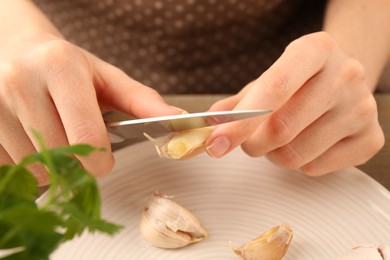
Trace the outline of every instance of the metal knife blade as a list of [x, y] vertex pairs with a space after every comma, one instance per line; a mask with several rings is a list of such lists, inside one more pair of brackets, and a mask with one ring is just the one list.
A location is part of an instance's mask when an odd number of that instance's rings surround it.
[[271, 110], [234, 110], [232, 111], [224, 111], [208, 112], [192, 113], [176, 115], [158, 117], [137, 119], [115, 122], [106, 123], [106, 125], [110, 134], [111, 142], [114, 143], [123, 141], [127, 139], [138, 138], [143, 137], [144, 132], [153, 137], [157, 137], [166, 135], [172, 132], [192, 129], [216, 125], [249, 118], [266, 114], [271, 112]]

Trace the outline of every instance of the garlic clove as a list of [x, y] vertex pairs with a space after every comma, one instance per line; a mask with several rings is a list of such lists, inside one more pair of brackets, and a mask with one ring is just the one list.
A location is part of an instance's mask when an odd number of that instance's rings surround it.
[[[179, 120], [175, 120], [171, 121], [171, 126], [174, 131], [182, 131], [186, 129], [193, 129], [207, 127], [208, 125], [203, 117], [196, 117], [194, 118], [183, 118]], [[183, 112], [182, 114], [188, 114], [187, 112]]]
[[289, 226], [285, 224], [281, 224], [281, 225], [274, 227], [265, 233], [261, 235], [253, 240], [243, 245], [238, 248], [232, 248], [234, 252], [244, 260], [277, 260], [281, 259], [286, 253], [291, 242], [293, 235], [293, 231]]
[[214, 127], [203, 127], [205, 128], [200, 128], [178, 132], [175, 132], [164, 138], [157, 140], [153, 138], [145, 133], [144, 134], [148, 139], [154, 143], [157, 151], [160, 157], [170, 158], [168, 159], [183, 160], [188, 159], [198, 155], [205, 151], [205, 142], [208, 137], [211, 133]]
[[172, 197], [156, 192], [155, 192], [145, 207], [144, 210], [140, 225], [140, 231], [145, 240], [154, 246], [164, 248], [179, 248], [199, 241], [208, 236], [207, 231], [202, 226], [197, 218], [190, 212], [172, 200]]
[[188, 159], [193, 157], [205, 151], [204, 145], [207, 138], [212, 132], [212, 128], [206, 128], [201, 128], [180, 132], [172, 137], [167, 144], [166, 148], [166, 152], [170, 158], [175, 159]]

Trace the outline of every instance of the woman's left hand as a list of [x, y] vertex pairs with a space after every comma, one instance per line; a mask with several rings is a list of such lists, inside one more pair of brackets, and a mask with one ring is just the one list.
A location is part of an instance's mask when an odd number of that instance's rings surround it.
[[300, 169], [308, 175], [320, 175], [344, 168], [364, 163], [380, 150], [384, 143], [384, 135], [378, 122], [376, 102], [366, 82], [364, 68], [360, 62], [348, 56], [331, 36], [323, 31], [304, 36], [292, 42], [278, 60], [265, 72], [257, 79], [249, 84], [240, 92], [233, 96], [215, 103], [210, 110], [272, 109], [273, 113], [267, 116], [263, 116], [218, 126], [213, 132], [206, 143], [207, 151], [211, 157], [221, 157], [236, 147], [240, 145], [247, 154], [254, 157], [266, 155], [268, 159], [275, 163], [291, 169]]

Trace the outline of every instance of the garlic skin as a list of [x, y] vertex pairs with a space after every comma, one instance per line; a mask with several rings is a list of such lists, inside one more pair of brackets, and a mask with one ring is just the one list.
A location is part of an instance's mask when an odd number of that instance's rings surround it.
[[292, 239], [293, 235], [293, 231], [289, 226], [285, 224], [281, 224], [281, 225], [274, 227], [268, 231], [251, 241], [243, 245], [238, 248], [232, 248], [234, 252], [244, 260], [280, 260], [286, 253], [288, 249]]
[[154, 246], [162, 248], [180, 248], [199, 241], [208, 236], [207, 231], [202, 226], [197, 218], [189, 211], [172, 200], [172, 197], [156, 192], [155, 192], [148, 202], [144, 209], [140, 225], [140, 230], [142, 235], [145, 240]]
[[366, 259], [373, 260], [390, 260], [390, 245], [385, 246], [377, 245], [356, 245], [349, 251], [335, 258], [334, 260], [368, 260]]
[[175, 132], [165, 137], [158, 140], [153, 138], [145, 133], [144, 134], [149, 140], [153, 142], [160, 157], [177, 160], [184, 160], [192, 158], [204, 152], [205, 152], [205, 142], [208, 137], [211, 133], [214, 128], [212, 127], [204, 127], [190, 130], [186, 130], [178, 132]]

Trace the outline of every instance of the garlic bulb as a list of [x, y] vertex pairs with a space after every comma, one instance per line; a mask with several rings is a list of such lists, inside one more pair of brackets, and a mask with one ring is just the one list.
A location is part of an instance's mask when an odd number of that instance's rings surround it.
[[285, 224], [281, 224], [281, 225], [274, 227], [265, 233], [238, 248], [233, 248], [233, 251], [244, 260], [278, 260], [282, 258], [286, 253], [291, 242], [293, 236], [293, 232], [289, 226]]
[[190, 212], [172, 200], [170, 196], [165, 195], [158, 192], [155, 192], [145, 207], [143, 213], [140, 225], [140, 230], [144, 239], [154, 246], [164, 248], [179, 248], [199, 241], [208, 236], [207, 231], [202, 226], [197, 218]]
[[191, 158], [205, 151], [204, 145], [207, 138], [211, 133], [213, 129], [212, 127], [204, 127], [190, 130], [186, 130], [178, 132], [175, 132], [164, 138], [157, 140], [144, 133], [147, 138], [154, 143], [159, 156], [171, 159], [179, 160], [183, 160]]
[[389, 259], [390, 260], [390, 246], [367, 245], [358, 245], [354, 247], [349, 251], [335, 258], [335, 260], [368, 260], [366, 259], [373, 260], [385, 260]]

